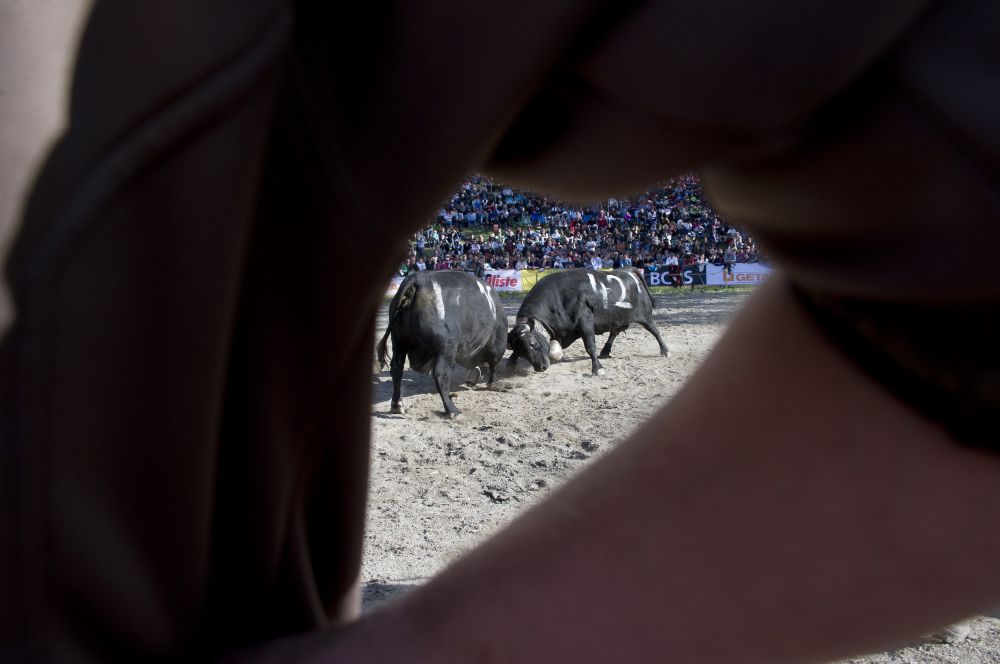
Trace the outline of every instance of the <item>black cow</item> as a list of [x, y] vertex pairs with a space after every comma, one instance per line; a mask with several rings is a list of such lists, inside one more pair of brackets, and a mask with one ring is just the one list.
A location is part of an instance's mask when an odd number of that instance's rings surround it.
[[412, 273], [404, 279], [390, 305], [387, 329], [377, 347], [378, 364], [384, 368], [386, 363], [387, 341], [391, 334], [393, 349], [390, 368], [393, 381], [391, 412], [405, 413], [401, 398], [401, 380], [405, 361], [408, 355], [411, 369], [433, 375], [447, 415], [453, 419], [460, 413], [449, 396], [451, 375], [456, 365], [479, 371], [479, 366], [488, 365], [488, 386], [492, 386], [497, 365], [504, 354], [507, 329], [506, 317], [496, 292], [488, 285], [467, 273], [450, 271]]
[[[639, 271], [624, 269], [605, 272], [586, 269], [572, 269], [551, 274], [540, 280], [523, 301], [514, 327], [508, 336], [508, 348], [513, 351], [508, 363], [513, 364], [521, 355], [529, 360], [536, 371], [545, 371], [551, 362], [561, 358], [563, 348], [582, 338], [592, 361], [593, 375], [603, 375], [604, 371], [598, 358], [609, 358], [615, 338], [632, 323], [638, 323], [655, 337], [663, 357], [670, 353], [654, 323], [652, 316], [653, 301]], [[599, 356], [596, 351], [595, 334], [611, 333]]]

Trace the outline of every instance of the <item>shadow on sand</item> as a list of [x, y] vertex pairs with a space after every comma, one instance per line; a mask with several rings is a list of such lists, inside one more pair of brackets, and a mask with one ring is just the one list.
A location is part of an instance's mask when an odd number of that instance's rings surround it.
[[421, 585], [425, 579], [416, 579], [395, 582], [380, 580], [374, 580], [364, 583], [362, 587], [362, 612], [367, 613], [387, 601]]

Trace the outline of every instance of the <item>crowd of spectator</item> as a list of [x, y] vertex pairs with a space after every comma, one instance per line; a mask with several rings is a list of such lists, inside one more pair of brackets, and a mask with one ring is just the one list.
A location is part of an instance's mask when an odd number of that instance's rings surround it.
[[437, 212], [436, 218], [414, 235], [408, 260], [400, 267], [400, 275], [413, 270], [461, 269], [482, 274], [484, 270], [581, 267], [604, 268], [635, 266], [650, 271], [679, 272], [680, 267], [697, 263], [732, 264], [736, 262], [756, 262], [761, 260], [752, 237], [728, 223], [706, 204], [698, 177], [690, 173], [667, 182], [632, 199], [610, 199], [598, 205], [582, 206], [569, 204], [496, 183], [492, 179], [477, 175], [467, 178], [457, 192]]

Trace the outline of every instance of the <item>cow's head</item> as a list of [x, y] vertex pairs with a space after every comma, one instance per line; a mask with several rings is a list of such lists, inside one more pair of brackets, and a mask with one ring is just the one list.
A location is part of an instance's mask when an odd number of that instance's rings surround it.
[[513, 351], [516, 355], [527, 358], [536, 372], [543, 372], [550, 366], [549, 349], [549, 343], [545, 335], [526, 324], [522, 323], [515, 326], [508, 335], [508, 349]]

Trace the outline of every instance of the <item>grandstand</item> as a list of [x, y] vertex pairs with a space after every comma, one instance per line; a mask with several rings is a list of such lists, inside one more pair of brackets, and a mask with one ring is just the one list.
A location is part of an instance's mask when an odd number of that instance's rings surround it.
[[754, 263], [762, 260], [753, 238], [721, 216], [706, 203], [698, 176], [687, 174], [668, 181], [631, 199], [610, 199], [599, 204], [574, 205], [502, 184], [482, 175], [469, 176], [426, 225], [413, 236], [409, 254], [399, 268], [400, 276], [415, 270], [458, 269], [476, 271], [480, 266], [488, 270], [565, 268], [570, 267], [615, 268], [633, 266], [652, 272], [678, 273], [683, 266], [699, 264]]

